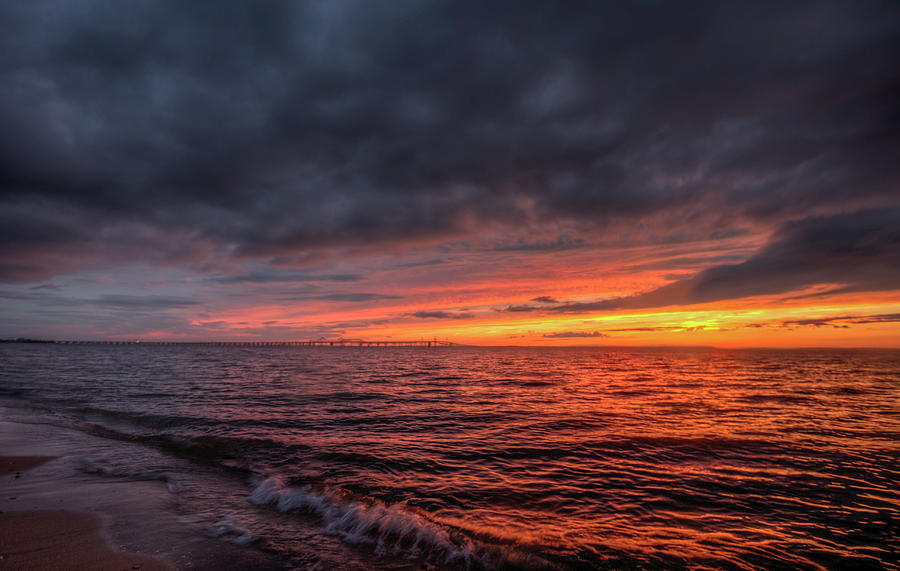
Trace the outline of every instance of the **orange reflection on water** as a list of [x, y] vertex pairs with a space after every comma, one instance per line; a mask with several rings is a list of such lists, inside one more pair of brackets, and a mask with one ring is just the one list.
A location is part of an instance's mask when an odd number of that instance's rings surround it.
[[[319, 522], [323, 529], [356, 545], [378, 545], [403, 556], [488, 560], [510, 565], [558, 565], [564, 568], [664, 568], [881, 567], [894, 543], [892, 522], [899, 518], [900, 353], [883, 350], [742, 350], [699, 348], [426, 348], [164, 347], [143, 345], [122, 347], [32, 347], [5, 356], [7, 369], [24, 373], [6, 378], [3, 389], [37, 395], [47, 403], [59, 403], [76, 391], [78, 415], [130, 442], [157, 446], [211, 466], [222, 465], [261, 474], [253, 486], [254, 518], [279, 509], [290, 514], [265, 521], [272, 538], [296, 537], [294, 515]], [[48, 351], [45, 359], [29, 358], [33, 351]], [[232, 505], [247, 506], [242, 495]]]

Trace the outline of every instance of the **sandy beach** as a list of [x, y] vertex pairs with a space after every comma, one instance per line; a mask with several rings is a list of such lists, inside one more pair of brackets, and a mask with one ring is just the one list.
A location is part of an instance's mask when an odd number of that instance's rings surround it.
[[[112, 571], [136, 569], [152, 571], [174, 569], [173, 565], [161, 559], [141, 554], [117, 552], [110, 547], [104, 537], [100, 518], [90, 513], [64, 510], [27, 510], [0, 513], [0, 568], [14, 570], [54, 569]], [[3, 480], [28, 478], [29, 470], [53, 458], [38, 456], [2, 456], [0, 460], [0, 476]]]
[[286, 564], [259, 549], [219, 539], [220, 530], [210, 525], [224, 519], [220, 514], [199, 514], [179, 509], [179, 498], [163, 480], [103, 472], [95, 462], [113, 461], [122, 450], [107, 441], [49, 423], [33, 412], [0, 407], [0, 570], [123, 570], [208, 569], [213, 570], [282, 569]]
[[16, 473], [19, 478], [22, 471], [30, 469], [44, 463], [53, 458], [48, 456], [2, 456], [0, 459], [0, 475], [6, 475], [12, 473]]

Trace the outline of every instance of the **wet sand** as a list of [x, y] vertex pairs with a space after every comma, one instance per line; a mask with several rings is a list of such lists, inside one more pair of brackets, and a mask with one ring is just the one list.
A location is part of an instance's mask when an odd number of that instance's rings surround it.
[[87, 458], [110, 454], [106, 441], [40, 421], [29, 413], [21, 414], [12, 409], [0, 407], [0, 570], [154, 570], [182, 569], [227, 571], [285, 569], [289, 564], [260, 550], [214, 538], [205, 519], [195, 524], [188, 514], [178, 511], [174, 504], [177, 499], [161, 480], [138, 481], [122, 477], [109, 477], [85, 472], [77, 468]]
[[[173, 569], [173, 566], [160, 559], [144, 555], [112, 551], [103, 536], [101, 522], [97, 516], [86, 512], [68, 511], [27, 510], [0, 513], [0, 569], [27, 570], [52, 569], [114, 571], [135, 569], [155, 571]], [[47, 456], [1, 456], [0, 461], [0, 475], [5, 480], [27, 478], [29, 470], [54, 458]]]
[[101, 533], [101, 523], [98, 517], [88, 513], [68, 511], [26, 511], [0, 514], [0, 568], [14, 570], [30, 570], [51, 569], [113, 571], [127, 570], [158, 571], [173, 569], [171, 565], [159, 559], [144, 555], [116, 552], [110, 549]]
[[38, 466], [52, 459], [54, 457], [44, 456], [0, 456], [0, 475], [15, 473], [20, 473], [25, 470]]

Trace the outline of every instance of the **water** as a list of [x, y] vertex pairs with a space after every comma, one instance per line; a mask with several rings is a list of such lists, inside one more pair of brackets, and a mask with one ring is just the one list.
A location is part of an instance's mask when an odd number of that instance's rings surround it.
[[275, 553], [289, 566], [400, 567], [406, 565], [460, 568], [898, 569], [900, 497], [900, 352], [873, 350], [755, 350], [576, 348], [331, 348], [159, 346], [73, 346], [0, 344], [0, 391], [9, 403], [39, 411], [45, 419], [104, 439], [108, 448], [74, 458], [85, 473], [121, 478], [158, 479], [168, 486], [184, 519], [194, 518], [223, 540]]

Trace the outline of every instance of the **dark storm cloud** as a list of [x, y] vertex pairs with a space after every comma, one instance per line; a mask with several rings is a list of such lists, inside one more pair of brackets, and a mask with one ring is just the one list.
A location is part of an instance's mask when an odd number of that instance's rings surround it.
[[543, 305], [531, 305], [527, 304], [513, 305], [506, 306], [505, 308], [495, 308], [495, 311], [515, 313], [534, 312], [563, 313], [571, 313], [575, 314], [596, 311], [609, 310], [618, 308], [623, 300], [619, 299], [603, 300], [592, 302], [561, 302], [550, 297], [543, 297], [532, 300]]
[[492, 251], [504, 252], [555, 251], [569, 250], [582, 248], [588, 245], [583, 239], [574, 238], [567, 236], [560, 236], [553, 240], [533, 241], [518, 240], [513, 243], [497, 243], [487, 248]]
[[841, 325], [833, 323], [841, 318], [818, 318], [816, 319], [810, 319], [790, 320], [782, 322], [781, 326], [785, 327], [800, 326], [806, 326], [821, 327], [830, 325], [837, 328], [847, 328], [847, 325]]
[[806, 326], [821, 327], [826, 326], [830, 326], [838, 328], [847, 328], [851, 324], [869, 324], [892, 323], [900, 323], [900, 314], [881, 314], [861, 316], [857, 315], [792, 320], [782, 321], [781, 327]]
[[569, 302], [548, 308], [549, 311], [557, 313], [569, 313], [573, 314], [584, 313], [617, 309], [621, 304], [621, 299], [612, 299], [610, 300], [601, 300], [593, 302]]
[[362, 275], [349, 273], [327, 274], [317, 274], [305, 271], [287, 270], [262, 269], [242, 274], [226, 275], [210, 278], [215, 282], [224, 284], [257, 283], [302, 282], [315, 282], [319, 281], [334, 282], [355, 282], [363, 279]]
[[580, 332], [566, 331], [564, 332], [559, 332], [544, 334], [543, 336], [547, 338], [594, 338], [609, 337], [609, 335], [596, 331], [590, 332]]
[[811, 217], [787, 223], [776, 232], [769, 243], [741, 263], [715, 265], [689, 278], [683, 279], [644, 294], [586, 302], [559, 302], [555, 305], [511, 305], [496, 311], [511, 312], [536, 312], [577, 314], [620, 309], [630, 309], [713, 302], [759, 295], [777, 295], [820, 284], [832, 284], [837, 286], [813, 295], [832, 295], [841, 293], [900, 290], [900, 206], [822, 217]]
[[[0, 5], [0, 210], [0, 279], [35, 279], [72, 268], [81, 256], [113, 257], [102, 244], [138, 225], [150, 229], [144, 241], [172, 248], [172, 235], [205, 242], [231, 256], [266, 256], [329, 245], [370, 245], [462, 235], [476, 228], [573, 220], [599, 227], [614, 219], [634, 219], [666, 209], [681, 214], [679, 224], [714, 223], [727, 230], [740, 218], [772, 223], [806, 215], [896, 202], [900, 49], [900, 6], [896, 2], [690, 3], [366, 2], [70, 2], [37, 0]], [[562, 241], [511, 243], [514, 250], [570, 248], [582, 244], [575, 235]], [[67, 266], [40, 256], [63, 245], [71, 252]]]
[[144, 295], [109, 294], [91, 298], [73, 297], [59, 294], [52, 290], [30, 288], [33, 293], [25, 294], [13, 292], [0, 291], [0, 298], [24, 300], [37, 302], [44, 307], [66, 307], [89, 306], [117, 310], [140, 311], [151, 311], [184, 308], [202, 303], [196, 299], [184, 297], [148, 294]]
[[684, 328], [679, 327], [659, 326], [653, 326], [649, 327], [644, 327], [622, 328], [610, 329], [610, 331], [615, 332], [649, 332], [666, 331], [679, 330]]
[[694, 268], [698, 266], [706, 266], [715, 263], [734, 261], [739, 261], [747, 256], [739, 254], [722, 254], [720, 255], [694, 256], [681, 256], [668, 258], [656, 261], [633, 265], [631, 269], [663, 270], [668, 269]]
[[557, 299], [549, 296], [541, 296], [531, 299], [530, 301], [538, 303], [545, 303], [552, 304], [559, 303]]
[[896, 313], [892, 314], [884, 314], [860, 317], [856, 317], [850, 320], [853, 323], [863, 324], [878, 323], [900, 322], [900, 314]]
[[408, 262], [394, 265], [393, 268], [396, 269], [404, 269], [422, 267], [441, 265], [447, 263], [447, 260], [436, 258], [432, 259], [421, 261]]
[[124, 309], [161, 309], [176, 308], [195, 305], [201, 303], [194, 299], [170, 296], [148, 295], [105, 295], [88, 302], [101, 306]]
[[690, 303], [700, 303], [759, 295], [779, 294], [818, 284], [841, 284], [830, 293], [900, 290], [900, 206], [824, 217], [812, 217], [786, 224], [776, 233], [771, 242], [740, 264], [725, 264], [709, 268], [690, 278], [676, 282], [649, 293], [628, 298], [597, 302], [615, 307], [631, 308]]
[[470, 314], [464, 313], [455, 313], [443, 311], [426, 311], [417, 311], [410, 314], [410, 316], [423, 319], [466, 319], [474, 317]]
[[316, 295], [310, 295], [306, 296], [302, 295], [292, 297], [293, 300], [318, 300], [327, 301], [350, 302], [363, 302], [378, 301], [394, 299], [399, 299], [399, 296], [364, 292], [356, 293], [336, 293]]
[[495, 308], [495, 311], [502, 312], [518, 313], [540, 311], [547, 309], [544, 307], [524, 304], [518, 305], [513, 304], [505, 307], [506, 308]]

